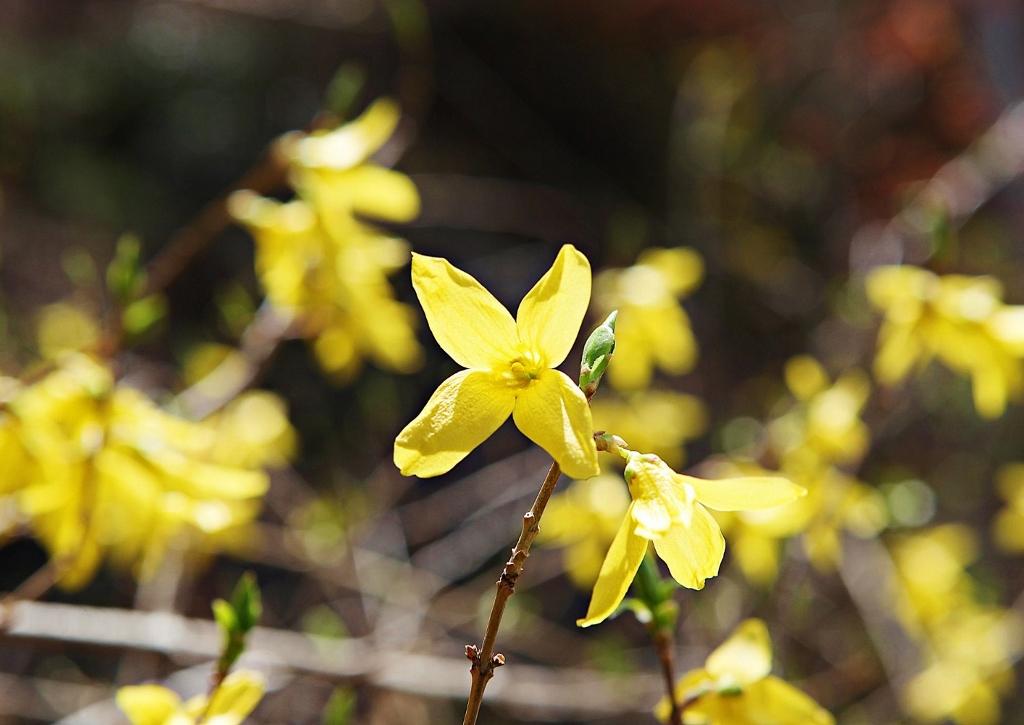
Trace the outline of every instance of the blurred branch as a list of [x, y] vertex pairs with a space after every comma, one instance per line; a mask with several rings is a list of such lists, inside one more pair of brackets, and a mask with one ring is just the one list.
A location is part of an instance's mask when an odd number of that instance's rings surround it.
[[146, 285], [139, 298], [163, 291], [187, 266], [202, 251], [232, 222], [227, 205], [228, 196], [234, 191], [246, 189], [267, 195], [285, 183], [288, 166], [288, 162], [275, 139], [263, 157], [220, 196], [206, 205], [193, 220], [174, 234], [146, 268]]
[[[272, 670], [284, 669], [342, 681], [359, 680], [383, 688], [433, 697], [460, 699], [464, 696], [465, 661], [417, 653], [385, 650], [362, 638], [343, 640], [315, 637], [284, 630], [257, 628], [252, 631], [250, 650], [240, 659], [240, 665]], [[1, 636], [8, 641], [51, 642], [106, 648], [141, 650], [192, 659], [214, 659], [220, 651], [220, 635], [214, 623], [163, 612], [149, 612], [24, 601], [14, 606], [11, 628]], [[607, 675], [591, 670], [520, 665], [509, 667], [506, 675], [491, 690], [490, 699], [495, 703], [535, 709], [566, 716], [594, 717], [599, 715], [646, 712], [659, 690], [658, 678], [648, 675]]]
[[281, 342], [293, 334], [296, 323], [295, 319], [265, 301], [241, 336], [238, 355], [229, 355], [212, 371], [196, 383], [178, 395], [177, 402], [187, 415], [194, 418], [202, 419], [217, 411], [254, 383]]
[[843, 557], [839, 569], [840, 577], [866, 626], [891, 687], [898, 691], [903, 689], [912, 676], [919, 668], [919, 651], [893, 613], [896, 578], [896, 571], [888, 552], [880, 541], [873, 539], [863, 539], [846, 536], [843, 542]]
[[922, 263], [933, 253], [931, 236], [936, 217], [941, 214], [952, 227], [959, 227], [998, 192], [1024, 172], [1024, 102], [1019, 102], [1004, 110], [996, 122], [962, 153], [946, 163], [924, 184], [909, 203], [880, 230], [862, 232], [851, 246], [851, 268], [863, 270], [877, 265], [903, 262]]

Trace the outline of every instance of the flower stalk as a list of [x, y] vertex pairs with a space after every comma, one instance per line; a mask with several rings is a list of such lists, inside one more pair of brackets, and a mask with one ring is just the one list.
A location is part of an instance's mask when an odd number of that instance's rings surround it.
[[463, 725], [473, 725], [477, 722], [485, 688], [492, 677], [496, 668], [505, 664], [504, 654], [494, 652], [495, 642], [507, 602], [515, 592], [516, 583], [523, 572], [532, 545], [539, 531], [539, 522], [561, 474], [558, 462], [553, 462], [530, 509], [523, 517], [521, 534], [497, 581], [495, 595], [481, 647], [471, 644], [466, 646], [466, 656], [471, 662], [471, 687], [464, 718]]

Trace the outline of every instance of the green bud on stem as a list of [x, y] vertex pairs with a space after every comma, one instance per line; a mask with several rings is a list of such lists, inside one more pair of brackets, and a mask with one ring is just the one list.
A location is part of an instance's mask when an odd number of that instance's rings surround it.
[[595, 393], [606, 370], [615, 348], [615, 326], [617, 315], [617, 310], [610, 313], [608, 317], [591, 334], [585, 344], [581, 364], [579, 386], [588, 397]]

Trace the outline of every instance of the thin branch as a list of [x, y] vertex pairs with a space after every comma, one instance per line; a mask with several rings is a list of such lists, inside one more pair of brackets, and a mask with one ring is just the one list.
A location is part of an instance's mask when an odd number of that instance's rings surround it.
[[[382, 688], [426, 696], [459, 699], [464, 695], [464, 665], [461, 660], [383, 648], [367, 638], [335, 639], [311, 636], [296, 632], [258, 627], [252, 631], [249, 648], [239, 661], [239, 666], [272, 671], [290, 670], [336, 681], [362, 681]], [[187, 618], [174, 614], [23, 601], [13, 606], [11, 626], [0, 637], [9, 646], [13, 641], [44, 642], [155, 652], [192, 661], [212, 660], [220, 654], [220, 634], [214, 622]], [[613, 675], [593, 670], [516, 665], [492, 687], [490, 698], [496, 703], [567, 717], [590, 718], [615, 714], [643, 713], [661, 688], [658, 679], [648, 675]]]
[[673, 649], [673, 638], [670, 633], [662, 632], [653, 636], [653, 643], [658, 656], [666, 689], [667, 697], [670, 704], [670, 717], [669, 722], [673, 725], [682, 725], [682, 708], [678, 702], [675, 694], [676, 682]]
[[532, 507], [523, 517], [522, 531], [509, 559], [506, 563], [497, 582], [497, 589], [481, 647], [466, 645], [466, 656], [471, 660], [471, 688], [464, 718], [464, 725], [474, 725], [477, 721], [485, 688], [492, 677], [495, 669], [505, 663], [504, 655], [494, 653], [495, 642], [507, 602], [514, 593], [517, 580], [522, 573], [533, 542], [539, 530], [539, 521], [559, 479], [561, 471], [557, 462], [552, 462], [547, 475], [542, 483]]

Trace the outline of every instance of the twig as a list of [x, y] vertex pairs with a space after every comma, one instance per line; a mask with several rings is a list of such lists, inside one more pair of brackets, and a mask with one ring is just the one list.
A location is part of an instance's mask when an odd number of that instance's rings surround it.
[[215, 413], [254, 383], [282, 341], [291, 336], [296, 323], [294, 318], [272, 306], [269, 302], [264, 302], [242, 335], [238, 355], [230, 355], [207, 375], [178, 395], [177, 402], [189, 416], [200, 419]]
[[274, 142], [260, 160], [245, 173], [220, 196], [206, 205], [192, 221], [175, 233], [146, 268], [146, 287], [141, 296], [151, 295], [167, 288], [195, 257], [207, 247], [232, 221], [227, 205], [227, 199], [232, 192], [242, 189], [247, 189], [264, 194], [270, 193], [282, 185], [286, 180], [288, 166], [287, 159], [280, 153], [278, 143]]
[[514, 594], [517, 580], [522, 573], [533, 542], [539, 530], [539, 521], [553, 492], [561, 473], [558, 463], [553, 462], [531, 508], [523, 517], [522, 531], [509, 559], [506, 563], [497, 582], [497, 587], [482, 645], [479, 649], [474, 643], [466, 646], [466, 656], [471, 662], [471, 687], [464, 718], [463, 725], [474, 725], [477, 721], [485, 689], [496, 668], [505, 664], [504, 655], [494, 652], [495, 641], [508, 599]]
[[56, 583], [60, 576], [60, 568], [56, 560], [50, 560], [21, 583], [17, 588], [0, 598], [0, 629], [9, 625], [13, 606], [17, 603], [23, 601], [33, 601], [45, 595]]
[[[336, 639], [311, 636], [296, 632], [258, 627], [252, 631], [250, 646], [238, 666], [313, 674], [334, 681], [362, 681], [383, 688], [431, 697], [462, 698], [464, 691], [464, 665], [457, 659], [382, 648], [366, 638]], [[10, 627], [0, 635], [9, 645], [15, 640], [60, 642], [66, 649], [69, 644], [155, 652], [194, 661], [215, 659], [219, 655], [221, 635], [213, 621], [192, 619], [166, 612], [149, 612], [37, 602], [21, 602], [14, 605]], [[516, 665], [492, 689], [490, 698], [496, 703], [582, 719], [609, 715], [647, 712], [645, 705], [660, 691], [660, 683], [650, 675], [611, 675], [593, 670]], [[443, 641], [430, 649], [447, 646]]]
[[673, 725], [682, 725], [682, 707], [678, 702], [675, 694], [676, 684], [673, 650], [673, 637], [668, 633], [663, 632], [654, 636], [653, 643], [659, 659], [670, 705], [670, 717], [669, 722]]

